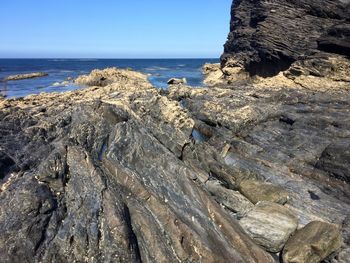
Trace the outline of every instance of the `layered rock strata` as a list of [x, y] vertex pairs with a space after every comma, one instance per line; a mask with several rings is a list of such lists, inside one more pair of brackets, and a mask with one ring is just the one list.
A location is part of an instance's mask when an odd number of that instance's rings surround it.
[[[81, 83], [97, 85], [81, 90], [59, 94], [43, 94], [15, 100], [0, 100], [0, 162], [1, 172], [0, 209], [0, 253], [2, 262], [275, 262], [279, 258], [266, 251], [279, 252], [295, 230], [315, 221], [325, 222], [325, 231], [336, 223], [343, 238], [340, 251], [320, 234], [318, 244], [328, 244], [326, 253], [319, 253], [323, 258], [332, 252], [345, 257], [349, 247], [347, 222], [350, 209], [350, 187], [346, 179], [348, 174], [347, 155], [338, 154], [334, 149], [342, 148], [350, 139], [350, 95], [343, 91], [313, 92], [295, 89], [257, 88], [253, 86], [223, 87], [195, 89], [181, 85], [171, 87], [168, 92], [158, 90], [150, 85], [145, 75], [129, 71], [109, 69], [80, 78]], [[268, 229], [283, 222], [275, 217], [254, 225], [254, 232], [247, 228], [261, 211], [275, 211], [287, 224], [278, 231], [280, 239], [272, 239]], [[253, 237], [254, 233], [262, 233], [266, 239]], [[253, 189], [274, 189], [273, 193], [266, 191], [258, 191]]]
[[246, 0], [237, 0], [232, 3], [230, 31], [221, 60], [221, 69], [222, 75], [216, 71], [209, 79], [216, 77], [217, 82], [232, 83], [254, 81], [259, 85], [278, 86], [299, 86], [311, 89], [318, 89], [350, 88], [350, 81], [349, 77], [350, 65], [350, 2], [346, 0], [324, 1], [302, 0], [277, 0], [273, 1], [263, 0], [252, 1]]

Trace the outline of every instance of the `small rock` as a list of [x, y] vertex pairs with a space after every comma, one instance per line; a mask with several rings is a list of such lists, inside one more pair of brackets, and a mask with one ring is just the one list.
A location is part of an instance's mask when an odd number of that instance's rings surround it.
[[67, 76], [66, 81], [73, 81], [73, 77], [68, 77]]
[[293, 213], [284, 206], [271, 202], [264, 202], [266, 201], [257, 203], [254, 209], [247, 213], [247, 215], [239, 221], [240, 224], [250, 237], [258, 244], [264, 247], [267, 251], [275, 253], [281, 251], [284, 245], [297, 228], [298, 224], [298, 219]]
[[211, 180], [206, 183], [207, 188], [209, 191], [215, 198], [217, 202], [223, 205], [230, 210], [236, 213], [238, 218], [242, 217], [248, 213], [248, 212], [254, 208], [254, 205], [245, 197], [237, 191], [232, 190], [228, 189], [221, 185], [218, 181], [214, 180]]
[[172, 85], [186, 84], [187, 82], [186, 78], [179, 79], [177, 78], [172, 78], [168, 80], [167, 84]]
[[339, 228], [335, 225], [319, 221], [315, 221], [308, 224], [304, 227], [296, 232], [287, 242], [283, 251], [283, 263], [319, 263], [333, 252], [339, 249], [341, 245], [341, 239], [340, 232]]
[[54, 87], [59, 86], [62, 84], [58, 82], [56, 82], [52, 84], [52, 86], [56, 86]]
[[255, 204], [261, 201], [268, 201], [278, 203], [283, 205], [288, 201], [289, 197], [289, 193], [281, 187], [273, 184], [254, 180], [245, 180], [240, 183], [239, 188], [240, 192], [252, 202]]

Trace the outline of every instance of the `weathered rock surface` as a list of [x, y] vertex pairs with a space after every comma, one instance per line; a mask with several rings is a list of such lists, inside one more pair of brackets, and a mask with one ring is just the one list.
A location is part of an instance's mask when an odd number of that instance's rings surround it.
[[[230, 82], [245, 81], [253, 76], [265, 77], [270, 86], [275, 82], [278, 87], [282, 84], [295, 85], [315, 89], [321, 89], [319, 84], [323, 84], [323, 89], [350, 88], [350, 81], [348, 75], [350, 64], [349, 56], [350, 52], [350, 2], [337, 0], [333, 1], [321, 1], [305, 0], [301, 1], [289, 0], [280, 0], [274, 1], [260, 0], [256, 1], [240, 0], [233, 2], [231, 14], [231, 28], [222, 58], [222, 70], [226, 80]], [[281, 72], [285, 72], [278, 78], [274, 77]]]
[[4, 77], [4, 81], [11, 81], [27, 79], [42, 77], [48, 76], [48, 73], [40, 72], [33, 72], [35, 73], [21, 74], [9, 76], [5, 78]]
[[196, 262], [273, 262], [272, 257], [256, 245], [243, 231], [230, 213], [221, 207], [210, 194], [200, 178], [206, 172], [184, 164], [182, 152], [187, 145], [192, 145], [191, 134], [195, 121], [186, 109], [182, 108], [178, 102], [163, 96], [147, 82], [145, 74], [120, 71], [118, 82], [102, 87], [93, 87], [68, 93], [31, 96], [22, 99], [1, 101], [0, 146], [2, 151], [1, 164], [5, 168], [0, 193], [0, 253], [2, 262]]
[[[17, 262], [24, 254], [28, 256], [28, 262], [64, 262], [71, 261], [106, 262], [118, 260], [122, 262], [159, 262], [166, 261], [225, 262], [233, 259], [237, 262], [272, 262], [272, 258], [253, 243], [249, 236], [240, 228], [235, 218], [240, 218], [251, 212], [252, 204], [239, 193], [241, 183], [248, 179], [258, 183], [266, 181], [288, 192], [290, 198], [285, 208], [298, 218], [301, 226], [315, 220], [320, 220], [342, 224], [350, 208], [349, 185], [328, 166], [320, 165], [323, 154], [330, 145], [342, 145], [349, 137], [349, 94], [340, 91], [310, 92], [305, 90], [256, 88], [249, 86], [193, 89], [185, 86], [172, 86], [168, 93], [161, 92], [151, 86], [145, 74], [113, 69], [112, 79], [117, 78], [112, 84], [59, 94], [46, 94], [15, 100], [0, 100], [0, 154], [2, 183], [0, 197], [1, 254], [4, 262]], [[87, 80], [97, 75], [108, 80], [109, 73], [95, 71]], [[336, 166], [337, 174], [347, 174], [347, 166]], [[339, 164], [347, 155], [339, 155], [335, 158]], [[195, 131], [201, 135], [200, 141]], [[349, 247], [344, 245], [343, 252]]]
[[298, 226], [298, 219], [290, 210], [283, 206], [275, 203], [263, 201], [265, 202], [260, 202], [244, 217], [239, 222], [243, 228], [256, 243], [262, 246], [267, 250], [271, 252], [277, 252], [281, 251], [284, 245], [297, 228]]
[[138, 82], [140, 78], [144, 78], [144, 74], [128, 70], [119, 69], [115, 68], [105, 68], [107, 69], [99, 70], [93, 70], [90, 74], [86, 75], [82, 75], [75, 79], [74, 82], [79, 85], [94, 86], [96, 86], [103, 87], [116, 82], [123, 82], [128, 81], [129, 83], [133, 81], [135, 81], [135, 85], [137, 85], [137, 80]]
[[[231, 31], [220, 69], [218, 65], [203, 67], [210, 84], [220, 83], [216, 87], [195, 89], [182, 85], [170, 85], [168, 91], [158, 91], [148, 82], [146, 75], [129, 70], [107, 69], [94, 71], [75, 80], [76, 84], [89, 86], [81, 90], [59, 94], [45, 94], [14, 100], [0, 99], [0, 254], [2, 262], [272, 262], [277, 260], [264, 250], [276, 252], [281, 250], [285, 242], [292, 244], [283, 253], [286, 260], [310, 257], [317, 262], [334, 252], [327, 260], [333, 263], [343, 262], [348, 257], [350, 245], [348, 238], [350, 202], [349, 169], [350, 112], [348, 40], [348, 1], [296, 1], [292, 0], [260, 1], [234, 0]], [[305, 234], [308, 245], [295, 251], [293, 240]], [[339, 225], [344, 241], [340, 247], [338, 227], [324, 223], [308, 223], [322, 221]], [[304, 227], [287, 241], [297, 225]]]
[[[349, 108], [350, 96], [348, 92], [339, 90], [317, 92], [299, 89], [255, 87], [253, 85], [237, 86], [226, 85], [217, 87], [198, 89], [193, 89], [186, 87], [171, 87], [168, 97], [180, 101], [182, 105], [188, 109], [192, 117], [196, 121], [195, 127], [206, 134], [206, 141], [196, 145], [185, 147], [183, 161], [196, 168], [209, 172], [211, 176], [221, 181], [229, 188], [238, 191], [240, 182], [244, 180], [258, 180], [257, 184], [266, 181], [278, 186], [288, 192], [289, 200], [285, 206], [295, 215], [299, 218], [299, 225], [303, 226], [312, 221], [318, 220], [341, 224], [349, 212], [349, 185], [324, 166], [319, 165], [320, 158], [329, 145], [336, 144], [343, 144], [350, 136], [348, 123], [350, 116]], [[338, 158], [344, 158], [333, 163], [345, 163], [337, 168], [343, 173], [347, 173], [347, 156], [342, 147]]]
[[210, 193], [214, 196], [218, 203], [222, 204], [224, 207], [237, 214], [237, 217], [240, 218], [246, 215], [247, 213], [248, 212], [254, 208], [254, 205], [245, 197], [237, 191], [232, 190], [225, 187], [221, 185], [218, 181], [214, 180], [211, 180], [206, 182], [206, 186]]
[[221, 67], [220, 63], [210, 64], [211, 63], [207, 63], [203, 66], [202, 71], [205, 77], [204, 80], [204, 84], [209, 85], [214, 85], [220, 83], [224, 83], [224, 75], [221, 69]]
[[260, 182], [256, 180], [243, 180], [239, 185], [240, 192], [246, 197], [253, 203], [255, 204], [261, 201], [268, 201], [278, 203], [283, 205], [288, 201], [289, 197], [289, 193], [281, 187], [270, 183]]
[[341, 245], [341, 239], [340, 232], [338, 227], [328, 223], [320, 222], [315, 221], [310, 223], [303, 228], [297, 231], [288, 241], [283, 251], [283, 262], [288, 263], [316, 263], [320, 262], [333, 252], [338, 250]]

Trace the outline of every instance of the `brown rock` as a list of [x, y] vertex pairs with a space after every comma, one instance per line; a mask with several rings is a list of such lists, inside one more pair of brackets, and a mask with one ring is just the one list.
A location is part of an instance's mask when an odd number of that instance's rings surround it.
[[289, 197], [289, 193], [281, 187], [270, 183], [267, 183], [254, 180], [244, 180], [240, 183], [239, 188], [240, 192], [245, 196], [252, 202], [255, 204], [261, 201], [268, 201], [277, 203], [284, 204], [288, 201]]
[[335, 225], [323, 222], [315, 221], [310, 223], [301, 229], [296, 232], [288, 241], [283, 251], [283, 262], [288, 263], [318, 263], [320, 262], [333, 252], [337, 251], [341, 245], [341, 238], [339, 228]]

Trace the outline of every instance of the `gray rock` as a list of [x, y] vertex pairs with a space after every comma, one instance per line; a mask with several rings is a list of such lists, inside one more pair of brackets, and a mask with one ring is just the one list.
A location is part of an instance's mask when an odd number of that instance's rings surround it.
[[230, 262], [274, 262], [270, 255], [254, 244], [227, 210], [223, 209], [208, 192], [201, 176], [209, 176], [206, 171], [187, 164], [183, 161], [185, 148], [193, 144], [190, 137], [195, 123], [188, 111], [179, 106], [178, 102], [163, 96], [147, 81], [147, 76], [133, 72], [113, 69], [95, 73], [82, 79], [89, 80], [111, 73], [110, 79], [118, 78], [116, 82], [102, 87], [77, 90], [69, 93], [47, 94], [5, 101], [0, 104], [0, 147], [6, 154], [0, 158], [5, 166], [4, 177], [11, 176], [11, 180], [1, 181], [0, 202], [0, 252], [2, 262], [160, 262], [165, 260], [171, 262]]
[[334, 177], [344, 181], [350, 184], [350, 140], [343, 139], [345, 140], [340, 140], [333, 143], [326, 147], [316, 165], [316, 167], [325, 171]]
[[217, 181], [212, 180], [207, 182], [206, 181], [206, 186], [211, 194], [214, 196], [218, 203], [222, 204], [224, 206], [235, 213], [237, 213], [237, 217], [240, 218], [244, 216], [251, 210], [255, 207], [254, 206], [250, 201], [237, 191], [232, 190], [224, 187]]
[[263, 247], [268, 251], [275, 253], [281, 251], [284, 245], [297, 228], [298, 224], [298, 219], [290, 210], [283, 206], [275, 203], [263, 201], [265, 202], [259, 202], [252, 211], [248, 212], [246, 216], [242, 218], [239, 222], [242, 227], [255, 242]]
[[254, 1], [243, 0], [233, 1], [232, 5], [230, 31], [221, 60], [222, 69], [226, 83], [241, 83], [254, 82], [258, 85], [302, 87], [319, 90], [322, 85], [324, 89], [349, 89], [350, 78], [347, 73], [350, 68], [349, 52], [350, 48], [350, 25], [349, 21], [350, 13], [350, 5], [348, 1], [331, 0], [321, 1], [305, 0], [301, 1], [289, 0], [279, 0], [275, 1], [261, 0]]
[[[342, 53], [346, 52], [345, 43], [350, 38], [344, 33], [348, 30], [343, 28], [349, 25], [349, 22], [345, 22], [341, 32], [340, 27], [334, 28], [334, 26], [349, 18], [349, 3], [338, 1], [321, 1], [303, 0], [305, 1], [280, 0], [272, 2], [266, 0], [250, 1], [245, 0], [241, 1], [234, 1], [232, 7], [231, 29], [225, 46], [225, 50], [222, 60], [223, 65], [233, 59], [236, 63], [236, 65], [244, 68], [251, 74], [258, 74], [264, 76], [271, 76], [287, 69], [302, 56], [318, 49], [318, 45], [322, 49], [335, 53]], [[344, 44], [331, 44], [332, 38], [336, 38], [338, 42], [343, 41]]]

